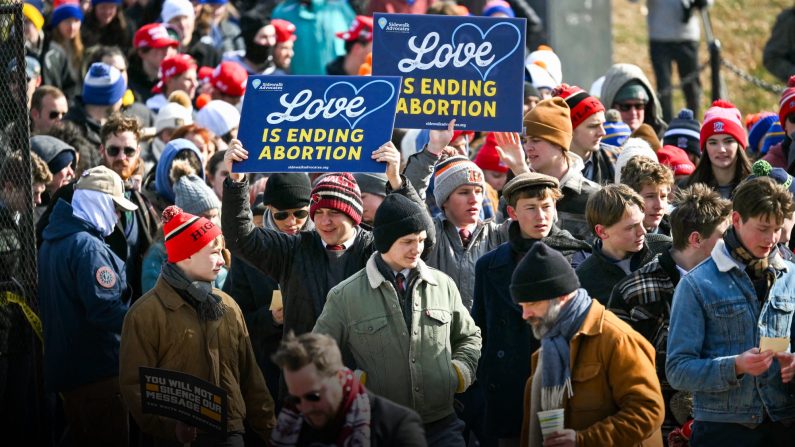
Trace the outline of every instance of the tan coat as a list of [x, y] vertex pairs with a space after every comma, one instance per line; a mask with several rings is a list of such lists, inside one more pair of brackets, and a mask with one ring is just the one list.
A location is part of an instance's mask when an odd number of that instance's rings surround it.
[[247, 329], [240, 309], [230, 296], [217, 289], [212, 292], [221, 298], [228, 310], [221, 319], [201, 324], [195, 310], [161, 277], [153, 289], [141, 297], [130, 309], [124, 321], [121, 338], [119, 378], [123, 397], [136, 421], [144, 432], [163, 439], [176, 441], [175, 428], [176, 420], [160, 416], [142, 413], [139, 377], [139, 366], [168, 369], [190, 374], [224, 389], [228, 392], [228, 430], [242, 432], [244, 419], [265, 442], [270, 438], [270, 432], [275, 424], [273, 400], [255, 360]]
[[[664, 403], [655, 368], [655, 353], [653, 347], [644, 338], [594, 299], [591, 307], [581, 329], [575, 334], [570, 343], [571, 375], [574, 396], [570, 399], [564, 397], [565, 427], [577, 431], [576, 441], [578, 447], [627, 446], [663, 447], [660, 428], [664, 417]], [[528, 446], [531, 438], [541, 437], [531, 426], [532, 421], [537, 428], [536, 412], [541, 405], [531, 402], [533, 380], [539, 361], [539, 350], [534, 353], [532, 359], [532, 373], [526, 384], [521, 446]]]

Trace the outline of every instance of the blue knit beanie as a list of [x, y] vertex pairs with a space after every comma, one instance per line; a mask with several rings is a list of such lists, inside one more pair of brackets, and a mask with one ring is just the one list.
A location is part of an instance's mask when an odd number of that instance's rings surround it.
[[778, 114], [772, 114], [765, 116], [755, 123], [751, 128], [748, 135], [749, 144], [748, 151], [754, 153], [757, 151], [762, 155], [766, 154], [770, 147], [784, 140], [784, 131], [780, 124]]
[[122, 2], [122, 0], [91, 0], [92, 7], [95, 7], [100, 4], [106, 3], [120, 5]]
[[611, 109], [606, 112], [606, 120], [604, 124], [605, 135], [602, 139], [602, 142], [606, 144], [619, 147], [623, 145], [625, 141], [631, 136], [631, 128], [621, 120], [619, 112], [615, 109]]
[[89, 69], [84, 80], [82, 95], [83, 103], [89, 105], [113, 105], [123, 98], [126, 88], [126, 83], [118, 69], [104, 63], [93, 63]]
[[66, 3], [60, 5], [53, 10], [50, 20], [50, 28], [56, 28], [60, 22], [69, 18], [74, 18], [82, 22], [83, 20], [83, 12], [78, 4], [70, 3]]

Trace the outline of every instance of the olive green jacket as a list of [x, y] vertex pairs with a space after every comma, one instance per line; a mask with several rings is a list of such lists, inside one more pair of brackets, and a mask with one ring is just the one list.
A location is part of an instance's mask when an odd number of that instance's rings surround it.
[[407, 328], [395, 287], [378, 270], [375, 260], [376, 251], [367, 262], [366, 267], [332, 289], [313, 331], [327, 334], [335, 338], [343, 353], [343, 358], [353, 358], [356, 367], [366, 373], [366, 387], [373, 392], [417, 411], [425, 423], [437, 421], [453, 413], [453, 395], [467, 389], [474, 379], [481, 350], [481, 337], [479, 329], [462, 303], [457, 287], [449, 276], [419, 261], [417, 279], [411, 283], [410, 298], [406, 302], [411, 308], [411, 327]]

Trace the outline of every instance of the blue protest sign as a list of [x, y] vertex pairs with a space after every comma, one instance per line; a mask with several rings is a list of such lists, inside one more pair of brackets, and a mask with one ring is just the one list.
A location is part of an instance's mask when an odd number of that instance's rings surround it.
[[378, 13], [374, 15], [375, 21], [373, 47], [373, 74], [381, 76], [403, 76], [402, 93], [397, 105], [396, 128], [412, 128], [445, 129], [449, 121], [455, 117], [457, 130], [521, 132], [522, 127], [525, 32], [525, 19], [496, 18]]
[[250, 76], [244, 99], [238, 137], [249, 152], [249, 159], [234, 165], [233, 172], [384, 172], [387, 166], [371, 159], [372, 152], [391, 139], [400, 84], [400, 77], [328, 76]]

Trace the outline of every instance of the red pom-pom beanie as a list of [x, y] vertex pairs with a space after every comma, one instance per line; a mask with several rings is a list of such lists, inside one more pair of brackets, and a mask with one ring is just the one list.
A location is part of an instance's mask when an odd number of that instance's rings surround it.
[[221, 230], [209, 220], [200, 216], [195, 216], [182, 211], [179, 207], [173, 205], [166, 208], [161, 215], [164, 223], [165, 246], [168, 257], [168, 262], [175, 263], [190, 257], [222, 234]]
[[748, 146], [747, 134], [740, 111], [730, 102], [720, 99], [713, 102], [711, 107], [705, 112], [704, 121], [700, 131], [700, 146], [702, 151], [704, 151], [708, 138], [714, 135], [721, 134], [727, 134], [733, 137], [744, 150]]

